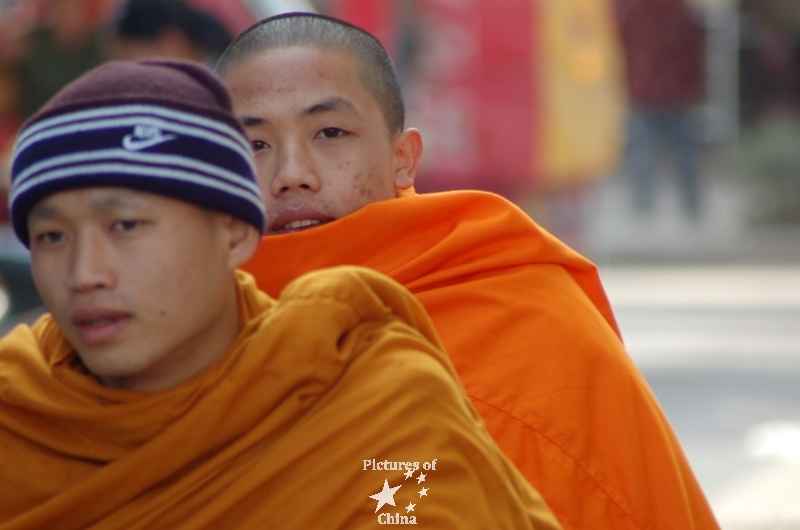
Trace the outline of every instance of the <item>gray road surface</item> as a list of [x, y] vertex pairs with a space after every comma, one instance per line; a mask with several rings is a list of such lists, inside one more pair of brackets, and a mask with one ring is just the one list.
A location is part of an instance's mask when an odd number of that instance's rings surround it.
[[618, 318], [629, 353], [645, 375], [671, 421], [724, 530], [800, 529], [800, 267], [709, 266], [657, 268], [635, 267], [601, 268], [601, 274]]

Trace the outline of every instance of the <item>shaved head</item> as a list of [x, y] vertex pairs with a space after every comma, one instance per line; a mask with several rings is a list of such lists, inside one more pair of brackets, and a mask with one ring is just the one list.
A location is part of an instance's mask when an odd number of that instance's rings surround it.
[[235, 68], [252, 57], [268, 49], [297, 46], [311, 46], [323, 49], [339, 48], [352, 55], [358, 63], [360, 80], [380, 105], [390, 133], [401, 133], [404, 128], [405, 111], [398, 76], [393, 63], [386, 50], [376, 38], [357, 27], [337, 19], [309, 13], [289, 13], [265, 19], [253, 26], [238, 37], [228, 48], [219, 60], [215, 68], [216, 73], [223, 78]]

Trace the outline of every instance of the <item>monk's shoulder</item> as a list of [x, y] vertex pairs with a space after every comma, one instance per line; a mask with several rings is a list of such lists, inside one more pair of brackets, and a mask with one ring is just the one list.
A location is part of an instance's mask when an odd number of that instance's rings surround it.
[[302, 300], [330, 301], [346, 307], [362, 319], [381, 318], [392, 315], [414, 328], [420, 330], [427, 339], [438, 344], [433, 327], [422, 305], [407, 288], [389, 277], [374, 270], [364, 267], [347, 265], [322, 269], [307, 273], [290, 282], [282, 292], [279, 298], [279, 304], [287, 305]]
[[370, 282], [384, 282], [400, 286], [387, 277], [370, 269], [364, 267], [344, 265], [321, 269], [306, 273], [294, 279], [284, 288], [279, 297], [280, 302], [312, 297], [339, 299], [351, 302], [355, 304], [370, 302], [370, 297], [366, 296]]

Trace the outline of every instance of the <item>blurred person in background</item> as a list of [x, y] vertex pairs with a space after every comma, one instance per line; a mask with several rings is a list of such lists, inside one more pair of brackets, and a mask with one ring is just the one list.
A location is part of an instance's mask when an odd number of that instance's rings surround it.
[[148, 58], [169, 58], [199, 62], [211, 66], [230, 43], [232, 38], [225, 26], [214, 16], [198, 9], [181, 0], [131, 0], [123, 5], [116, 19], [114, 27], [113, 55], [117, 58], [127, 60], [136, 60]]
[[0, 201], [4, 202], [0, 210], [0, 222], [7, 222], [6, 200], [8, 187], [8, 162], [14, 137], [23, 120], [34, 112], [65, 84], [102, 62], [105, 56], [99, 30], [103, 22], [110, 0], [29, 0], [7, 3], [0, 11]]
[[700, 214], [702, 203], [698, 157], [699, 124], [694, 107], [701, 102], [705, 92], [705, 34], [701, 19], [684, 0], [616, 0], [619, 26], [627, 63], [627, 77], [630, 101], [630, 111], [628, 135], [628, 162], [631, 174], [634, 206], [639, 213], [650, 213], [654, 206], [657, 155], [665, 145], [674, 161], [683, 209], [690, 217]]
[[110, 0], [35, 0], [10, 14], [16, 18], [11, 24], [23, 26], [16, 28], [14, 38], [3, 44], [13, 48], [13, 52], [5, 55], [5, 61], [12, 66], [19, 89], [19, 111], [23, 117], [29, 116], [66, 84], [106, 60], [105, 45], [102, 36], [102, 27], [113, 4]]

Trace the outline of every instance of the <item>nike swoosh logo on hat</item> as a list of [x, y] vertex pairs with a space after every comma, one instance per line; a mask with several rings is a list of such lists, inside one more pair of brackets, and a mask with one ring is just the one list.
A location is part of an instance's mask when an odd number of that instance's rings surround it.
[[125, 149], [132, 151], [137, 151], [145, 149], [176, 138], [176, 136], [171, 134], [154, 136], [147, 138], [139, 138], [131, 134], [127, 134], [123, 139], [122, 144]]

